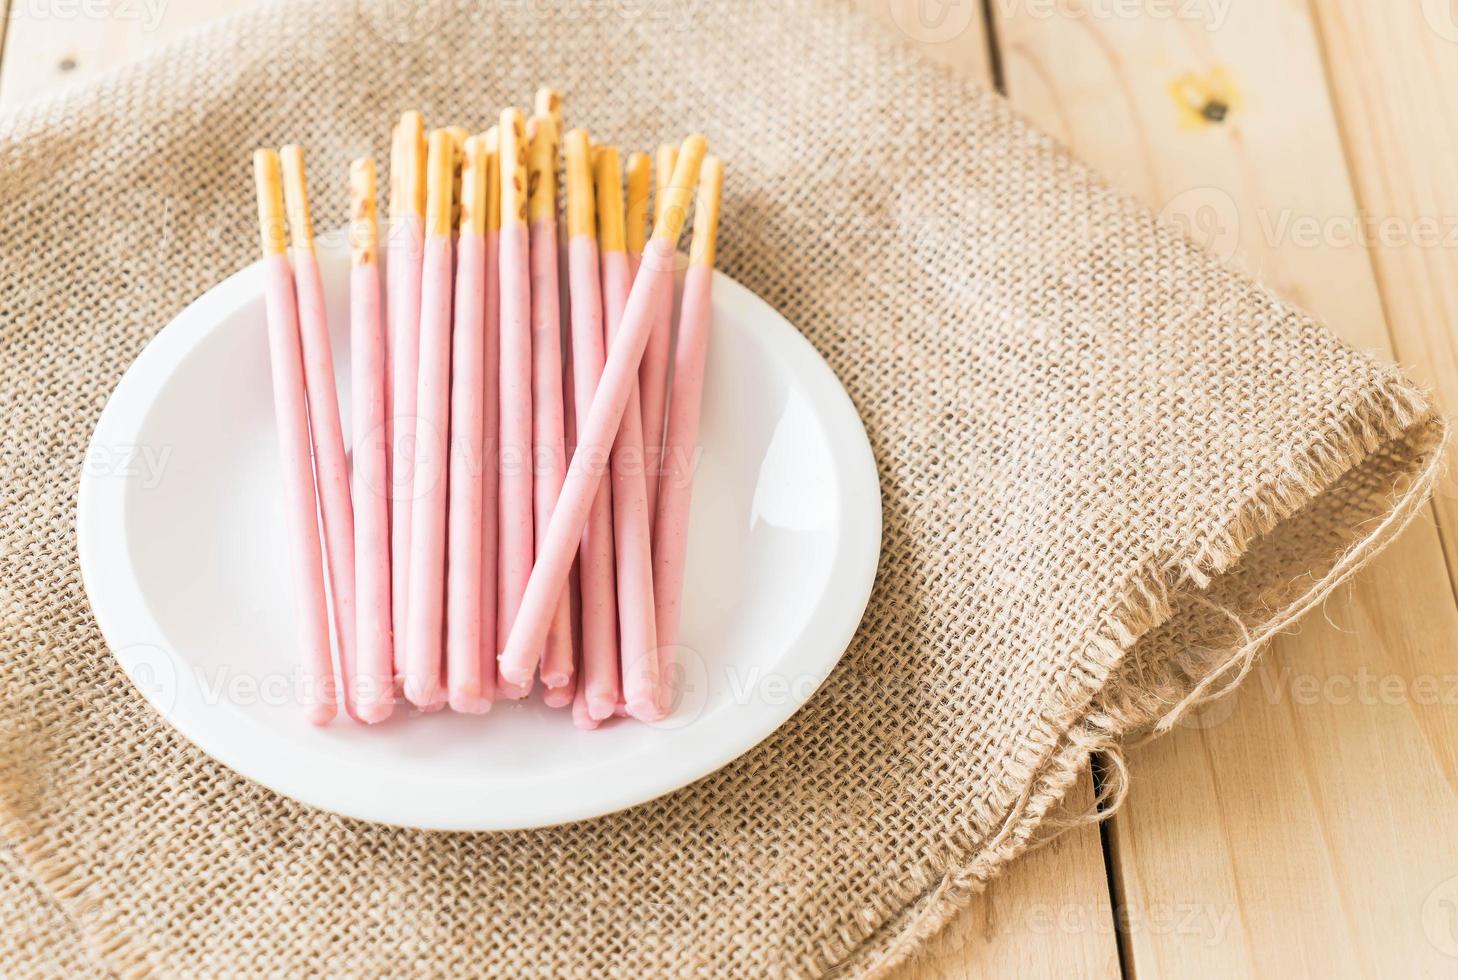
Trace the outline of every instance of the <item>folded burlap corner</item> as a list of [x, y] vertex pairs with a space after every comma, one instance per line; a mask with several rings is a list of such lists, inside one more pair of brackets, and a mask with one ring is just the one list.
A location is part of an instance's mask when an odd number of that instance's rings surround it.
[[[26, 868], [0, 895], [29, 924], [0, 962], [34, 962], [37, 930], [79, 930], [96, 962], [123, 973], [624, 975], [806, 975], [873, 972], [903, 958], [1036, 836], [1095, 751], [1116, 746], [1237, 674], [1263, 639], [1318, 600], [1422, 508], [1447, 431], [1420, 391], [1261, 288], [1212, 262], [1015, 117], [1003, 100], [941, 73], [834, 3], [427, 4], [413, 21], [391, 21], [385, 2], [278, 5], [232, 20], [83, 92], [0, 122], [0, 324], [4, 433], [3, 833]], [[885, 509], [884, 555], [871, 605], [843, 664], [781, 732], [728, 768], [662, 800], [611, 817], [548, 831], [450, 836], [363, 825], [284, 800], [214, 764], [163, 725], [112, 663], [81, 590], [74, 536], [75, 489], [90, 431], [114, 383], [152, 335], [195, 296], [256, 256], [247, 158], [254, 147], [298, 140], [310, 150], [321, 227], [343, 221], [345, 161], [364, 150], [383, 155], [390, 119], [405, 106], [477, 127], [545, 81], [566, 91], [569, 118], [622, 143], [646, 147], [700, 127], [728, 165], [721, 265], [783, 312], [829, 360], [863, 415], [878, 461]], [[65, 964], [73, 940], [59, 939], [48, 955]]]

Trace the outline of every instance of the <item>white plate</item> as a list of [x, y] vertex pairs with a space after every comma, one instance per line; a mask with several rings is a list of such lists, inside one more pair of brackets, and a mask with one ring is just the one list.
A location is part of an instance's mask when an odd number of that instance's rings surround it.
[[[498, 702], [487, 716], [418, 713], [399, 707], [391, 721], [370, 728], [341, 719], [319, 729], [307, 723], [296, 696], [294, 611], [288, 567], [259, 268], [254, 265], [208, 291], [162, 330], [123, 377], [97, 424], [82, 476], [77, 520], [81, 568], [94, 613], [117, 660], [155, 708], [182, 734], [226, 766], [282, 794], [324, 809], [368, 821], [443, 830], [498, 830], [537, 827], [598, 816], [655, 798], [715, 771], [766, 738], [812, 695], [848, 646], [868, 600], [879, 555], [881, 520], [878, 480], [868, 441], [851, 402], [824, 361], [790, 324], [750, 291], [722, 274], [715, 279], [714, 318], [692, 518], [682, 631], [685, 693], [669, 718], [653, 726], [619, 719], [592, 733], [575, 729], [568, 712], [529, 702]], [[347, 250], [335, 235], [320, 247], [336, 354], [336, 371], [348, 423]]]

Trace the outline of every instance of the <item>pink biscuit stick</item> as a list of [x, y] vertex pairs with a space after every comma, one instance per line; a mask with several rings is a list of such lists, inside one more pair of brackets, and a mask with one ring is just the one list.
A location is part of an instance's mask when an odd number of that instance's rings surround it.
[[589, 515], [591, 504], [603, 477], [602, 461], [607, 458], [634, 384], [656, 303], [671, 299], [676, 244], [705, 149], [703, 137], [693, 136], [684, 142], [669, 190], [670, 202], [645, 251], [641, 272], [634, 282], [620, 326], [608, 353], [600, 382], [583, 419], [579, 419], [577, 448], [518, 612], [501, 655], [502, 673], [514, 676], [529, 675], [540, 653]]
[[[650, 721], [657, 719], [658, 661], [652, 580], [651, 521], [646, 499], [639, 382], [633, 379], [611, 454], [612, 493], [619, 621], [619, 643], [625, 708], [631, 716]], [[603, 146], [595, 157], [604, 316], [608, 344], [616, 337], [633, 278], [626, 249], [623, 196], [617, 148]]]
[[[671, 303], [656, 309], [654, 324], [646, 345], [639, 373], [639, 383], [642, 419], [645, 494], [650, 523], [655, 512], [658, 487], [662, 471], [662, 449], [671, 342], [672, 312]], [[642, 236], [647, 213], [649, 170], [647, 155], [639, 153], [630, 156], [628, 167], [628, 249], [632, 274], [636, 277], [643, 245]], [[668, 181], [671, 176], [677, 151], [673, 145], [663, 145], [658, 148], [658, 192], [656, 200], [661, 215]]]
[[486, 225], [484, 240], [484, 271], [483, 415], [482, 556], [480, 674], [483, 698], [492, 699], [496, 695], [498, 638], [497, 634], [499, 505], [500, 466], [499, 461], [499, 342], [500, 298], [499, 249], [501, 216], [499, 139], [496, 126], [485, 133], [484, 142], [487, 156]]
[[[509, 109], [502, 112], [499, 129], [502, 197], [499, 268], [501, 284], [500, 357], [500, 448], [498, 622], [498, 644], [504, 643], [513, 626], [532, 567], [534, 541], [532, 451], [532, 392], [530, 250], [527, 222], [527, 146], [524, 121], [519, 110]], [[526, 696], [532, 687], [533, 671], [509, 676], [498, 669], [498, 695], [515, 700]], [[532, 668], [540, 657], [546, 638], [544, 631], [532, 659]]]
[[353, 516], [349, 482], [349, 468], [336, 389], [332, 351], [321, 275], [314, 247], [312, 225], [302, 151], [298, 146], [285, 146], [281, 151], [285, 202], [290, 228], [306, 389], [313, 446], [315, 479], [323, 524], [329, 582], [343, 690], [342, 699], [347, 712], [356, 719], [354, 557]]
[[385, 376], [376, 208], [376, 176], [374, 160], [364, 157], [351, 164], [351, 272], [350, 295], [353, 425], [354, 440], [352, 498], [355, 520], [354, 529], [357, 636], [356, 713], [364, 722], [377, 723], [393, 713], [393, 663], [390, 608], [388, 505], [384, 427]]
[[[574, 716], [594, 722], [610, 716], [621, 695], [617, 626], [617, 611], [610, 484], [602, 482], [591, 497], [585, 530], [580, 535], [578, 570], [582, 629], [580, 667], [574, 699]], [[599, 383], [604, 359], [604, 347], [596, 227], [595, 198], [587, 134], [575, 129], [566, 139], [568, 245], [574, 444]], [[608, 464], [606, 452], [586, 464], [600, 470]]]
[[[485, 462], [484, 403], [488, 389], [494, 398], [495, 386], [484, 377], [485, 232], [486, 222], [487, 158], [484, 138], [472, 137], [465, 141], [461, 174], [461, 199], [457, 259], [455, 317], [451, 358], [446, 593], [446, 673], [450, 705], [457, 712], [485, 713], [492, 703], [484, 696], [482, 676], [483, 488], [487, 472], [494, 480], [496, 467]], [[494, 666], [489, 689], [494, 693]]]
[[695, 213], [689, 263], [685, 278], [674, 371], [675, 380], [669, 404], [664, 472], [660, 487], [654, 533], [654, 580], [660, 662], [661, 707], [667, 713], [676, 697], [673, 655], [678, 642], [685, 557], [690, 513], [693, 472], [711, 316], [711, 294], [723, 175], [722, 163], [711, 155], [703, 163]]
[[[385, 444], [385, 462], [387, 515], [392, 495], [387, 490], [391, 487], [393, 422], [393, 309], [391, 305], [403, 286], [395, 281], [403, 269], [402, 260], [389, 261], [388, 249], [379, 261], [384, 263], [387, 294], [383, 326], [384, 348], [384, 412], [383, 429]], [[403, 207], [403, 196], [406, 143], [403, 127], [398, 123], [392, 128], [389, 167], [389, 191], [387, 235], [393, 236], [399, 228]]]
[[[582, 626], [581, 560], [580, 553], [569, 576], [568, 589], [574, 652], [576, 660], [574, 671], [567, 684], [545, 690], [543, 701], [550, 707], [572, 707], [581, 701], [585, 713], [585, 700], [579, 698], [577, 691], [581, 675]], [[573, 356], [570, 335], [563, 342], [563, 394], [564, 444], [565, 454], [568, 459], [575, 449], [576, 435]], [[563, 303], [570, 304], [569, 277], [564, 277], [560, 283]], [[558, 225], [564, 245], [567, 237], [567, 223]]]
[[441, 129], [430, 133], [426, 172], [427, 182], [426, 237], [423, 267], [412, 506], [411, 512], [407, 617], [405, 629], [405, 697], [423, 709], [440, 704], [441, 684], [450, 402], [453, 147], [450, 134]]
[[[576, 657], [575, 669], [566, 684], [544, 690], [544, 703], [550, 707], [568, 707], [574, 705], [578, 699], [576, 694], [581, 671], [582, 627], [582, 613], [580, 561], [580, 554], [569, 576], [568, 593], [574, 653]], [[564, 350], [563, 412], [565, 453], [569, 458], [575, 447], [575, 398], [573, 392], [573, 362], [570, 343], [565, 343]]]
[[[562, 348], [560, 312], [567, 301], [564, 277], [559, 276], [554, 266], [550, 278], [542, 273], [541, 238], [535, 226], [549, 217], [556, 226], [556, 139], [560, 137], [561, 99], [552, 89], [539, 87], [534, 102], [534, 114], [527, 120], [526, 133], [528, 144], [528, 209], [530, 229], [533, 306], [533, 320], [534, 526], [543, 528], [551, 509], [543, 510], [546, 488], [555, 486], [549, 498], [554, 505], [570, 446], [567, 436], [570, 402], [563, 396], [562, 412], [564, 453], [558, 456], [557, 479], [550, 482], [543, 477], [552, 467], [552, 458], [544, 434], [554, 431], [541, 410], [543, 383], [541, 373], [547, 360], [544, 356], [547, 343]], [[575, 662], [565, 684], [555, 685], [544, 682], [543, 703], [549, 707], [559, 708], [571, 705], [575, 687]], [[538, 288], [555, 290], [558, 328], [554, 340], [541, 337], [544, 308], [537, 300]], [[550, 630], [542, 662], [544, 672], [561, 628], [555, 623]], [[538, 124], [545, 119], [551, 126], [552, 144], [540, 142]], [[538, 180], [550, 181], [551, 209], [544, 207]], [[564, 243], [565, 228], [557, 225], [559, 254]], [[572, 596], [564, 595], [569, 604], [568, 615], [573, 615]], [[549, 161], [544, 151], [549, 144], [553, 151]], [[569, 619], [567, 626], [576, 630], [577, 620]], [[573, 650], [578, 646], [575, 633], [572, 640]]]
[[404, 631], [407, 621], [410, 525], [413, 492], [414, 442], [425, 205], [425, 144], [422, 118], [418, 112], [404, 113], [397, 130], [402, 168], [398, 180], [398, 213], [391, 218], [388, 270], [388, 318], [391, 340], [389, 390], [390, 413], [387, 417], [391, 503], [392, 623], [398, 635], [394, 647], [396, 679], [404, 679]]
[[577, 728], [588, 731], [595, 730], [600, 726], [601, 721], [592, 717], [587, 708], [587, 700], [584, 686], [580, 683], [576, 688], [571, 704], [573, 723]]
[[334, 671], [332, 664], [321, 544], [318, 529], [302, 354], [293, 278], [288, 259], [279, 158], [273, 150], [258, 150], [254, 157], [263, 257], [264, 291], [272, 383], [298, 607], [299, 641], [308, 684], [303, 693], [310, 722], [323, 725], [336, 714]]
[[[533, 386], [532, 390], [534, 502], [534, 526], [545, 527], [556, 502], [565, 473], [564, 422], [555, 186], [557, 150], [557, 128], [550, 115], [533, 117], [528, 176], [530, 228]], [[569, 682], [574, 671], [569, 593], [564, 590], [548, 636], [540, 667], [541, 680], [547, 688], [561, 688]]]

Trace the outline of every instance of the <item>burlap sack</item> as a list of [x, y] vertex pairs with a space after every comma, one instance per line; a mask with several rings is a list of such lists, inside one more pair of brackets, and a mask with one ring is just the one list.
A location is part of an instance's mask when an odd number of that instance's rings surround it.
[[[815, 2], [433, 4], [407, 23], [368, 3], [278, 5], [222, 24], [83, 93], [6, 118], [0, 135], [4, 442], [4, 835], [107, 965], [125, 974], [412, 974], [799, 976], [872, 972], [905, 957], [1036, 835], [1091, 756], [1166, 715], [1201, 684], [1234, 677], [1259, 643], [1346, 576], [1422, 506], [1445, 431], [1423, 397], [1392, 368], [1349, 350], [1296, 309], [1207, 259], [1015, 117], [1005, 103], [925, 64], [839, 4]], [[567, 92], [569, 117], [618, 142], [643, 147], [700, 127], [729, 165], [721, 265], [786, 314], [830, 361], [862, 413], [876, 452], [884, 496], [884, 559], [859, 636], [821, 692], [779, 734], [726, 769], [668, 798], [612, 817], [543, 832], [450, 836], [364, 826], [281, 799], [212, 763], [162, 724], [112, 663], [81, 592], [73, 531], [74, 494], [90, 430], [114, 382], [151, 336], [191, 299], [256, 256], [248, 152], [295, 139], [310, 148], [321, 228], [343, 221], [345, 161], [365, 149], [383, 155], [392, 116], [406, 106], [477, 128], [545, 80]]]

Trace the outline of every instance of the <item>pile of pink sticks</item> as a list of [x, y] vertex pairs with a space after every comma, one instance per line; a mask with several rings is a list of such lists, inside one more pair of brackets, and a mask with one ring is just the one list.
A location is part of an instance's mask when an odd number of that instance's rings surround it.
[[[302, 154], [296, 145], [254, 154], [272, 378], [311, 722], [328, 723], [341, 702], [352, 719], [373, 724], [389, 717], [401, 696], [417, 709], [485, 713], [496, 698], [526, 699], [540, 678], [545, 704], [571, 710], [576, 725], [589, 730], [617, 714], [652, 722], [671, 710], [689, 509], [710, 316], [711, 283], [724, 168], [698, 135], [658, 150], [656, 163], [639, 153], [621, 154], [578, 128], [561, 137], [561, 98], [544, 88], [530, 120], [512, 108], [480, 136], [455, 127], [426, 131], [419, 112], [405, 112], [393, 132], [384, 270], [376, 207], [376, 165], [367, 157], [350, 164], [352, 455], [346, 450]], [[697, 189], [689, 256], [676, 323], [674, 305], [678, 244]], [[559, 200], [565, 197], [565, 234], [559, 234]]]

